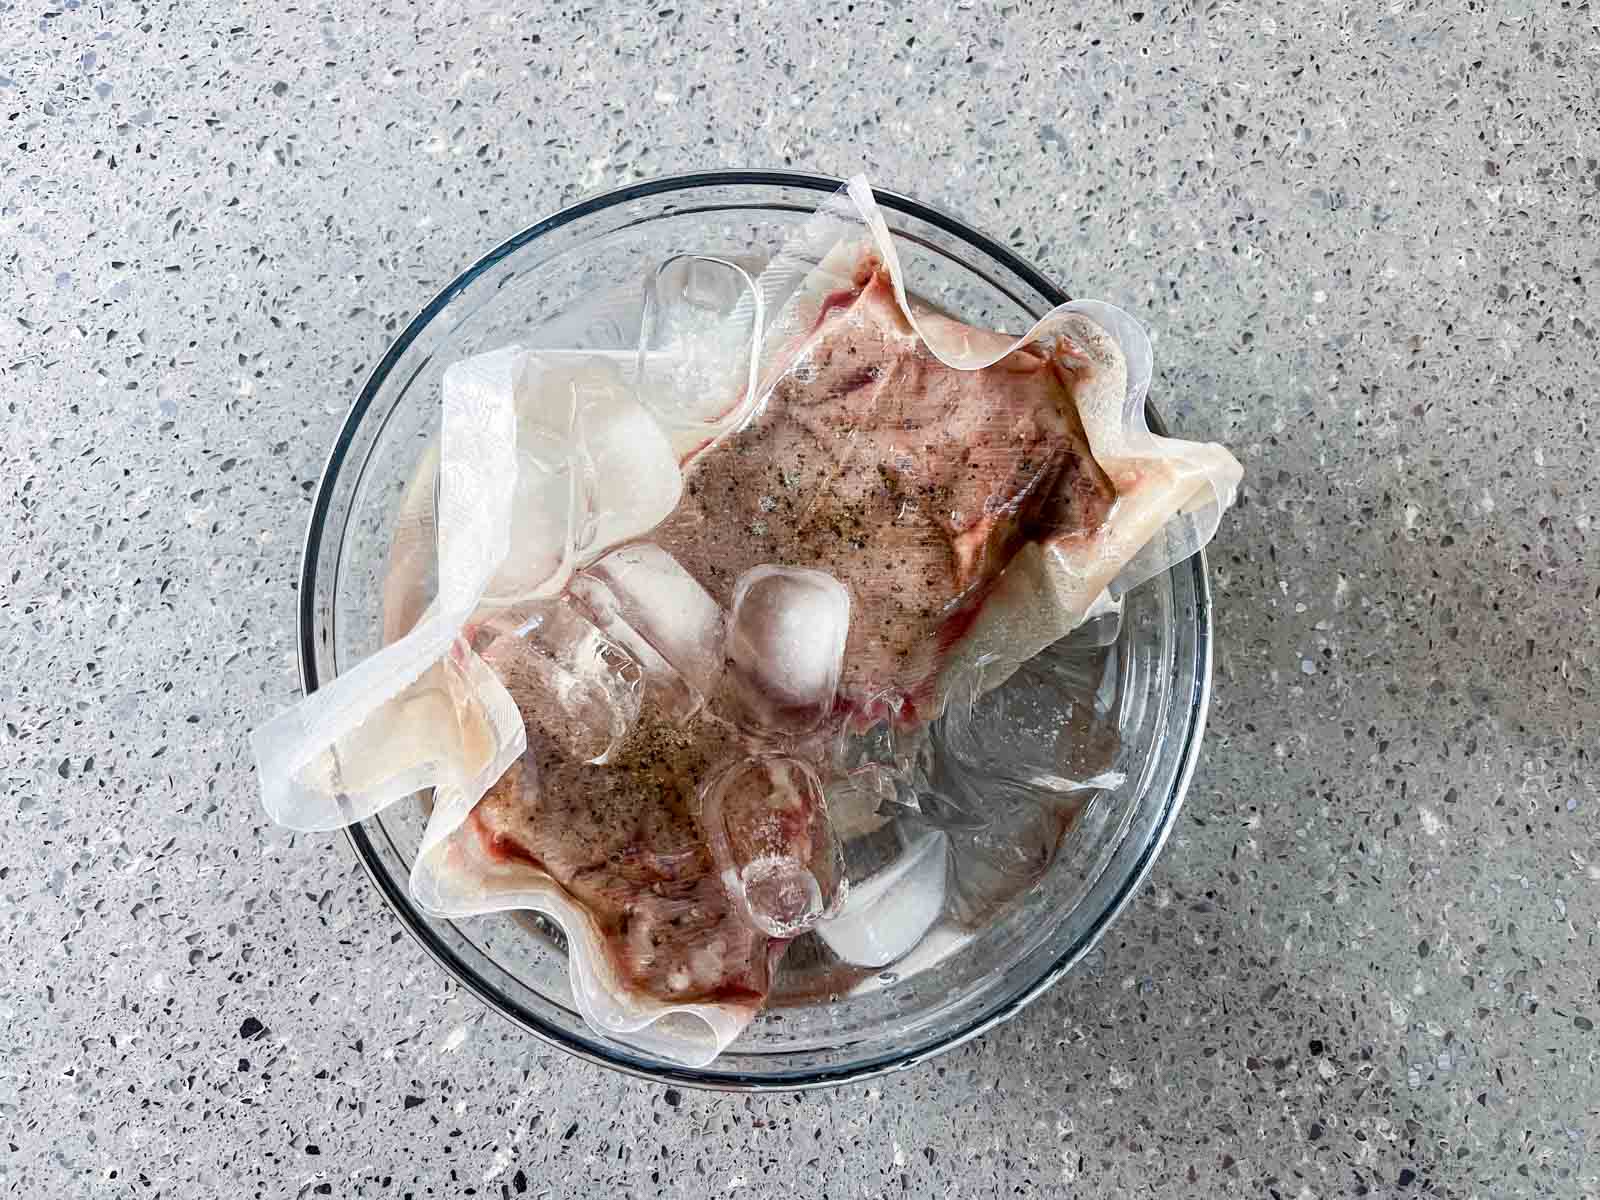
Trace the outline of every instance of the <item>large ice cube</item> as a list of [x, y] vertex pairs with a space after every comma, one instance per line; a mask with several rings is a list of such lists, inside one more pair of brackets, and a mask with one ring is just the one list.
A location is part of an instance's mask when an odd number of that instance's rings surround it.
[[641, 398], [665, 427], [679, 458], [687, 458], [741, 419], [747, 407], [756, 400], [757, 353], [763, 322], [762, 298], [752, 277], [735, 262], [701, 255], [679, 255], [662, 262], [647, 287], [642, 317], [637, 374]]
[[702, 826], [726, 889], [755, 927], [775, 938], [796, 937], [834, 909], [843, 895], [840, 851], [829, 823], [822, 787], [811, 767], [796, 758], [773, 756], [747, 759], [726, 770], [707, 787], [702, 798]]
[[601, 764], [609, 761], [639, 716], [642, 685], [640, 665], [563, 599], [504, 610], [468, 628], [469, 641], [498, 676], [526, 720], [535, 721], [575, 760]]
[[727, 674], [725, 695], [730, 714], [739, 724], [756, 731], [800, 733], [814, 729], [833, 708], [849, 626], [850, 604], [848, 591], [827, 572], [761, 564], [745, 572], [736, 583], [726, 645]]
[[704, 696], [687, 682], [684, 678], [622, 614], [619, 603], [609, 589], [596, 578], [586, 573], [579, 573], [570, 584], [570, 597], [605, 635], [628, 652], [640, 667], [647, 700], [670, 718], [681, 723], [686, 722], [698, 713], [704, 702]]
[[854, 838], [843, 845], [848, 892], [838, 914], [817, 924], [816, 932], [843, 961], [866, 967], [883, 967], [912, 950], [940, 915], [946, 898], [948, 839], [943, 831], [918, 827], [904, 821], [896, 821], [869, 835]]
[[665, 551], [650, 543], [636, 543], [611, 552], [572, 579], [573, 598], [609, 637], [629, 650], [644, 670], [647, 684], [656, 689], [664, 710], [684, 720], [692, 716], [715, 686], [723, 667], [724, 614], [709, 593]]

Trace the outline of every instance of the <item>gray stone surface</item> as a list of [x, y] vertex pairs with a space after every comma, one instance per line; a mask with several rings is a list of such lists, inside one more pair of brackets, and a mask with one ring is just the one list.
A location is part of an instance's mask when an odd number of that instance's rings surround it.
[[[0, 637], [0, 1192], [9, 1195], [823, 1196], [1578, 1196], [1600, 1191], [1600, 804], [1592, 761], [1597, 721], [1595, 400], [1600, 319], [1600, 17], [1589, 2], [1078, 6], [678, 5], [625, 15], [610, 6], [0, 4]], [[584, 192], [691, 167], [790, 166], [873, 176], [989, 226], [1073, 289], [1108, 296], [1145, 315], [1158, 339], [1159, 396], [1181, 430], [1236, 446], [1249, 482], [1214, 551], [1219, 646], [1212, 733], [1180, 827], [1146, 891], [1086, 966], [1013, 1023], [923, 1069], [869, 1085], [764, 1099], [663, 1090], [567, 1060], [487, 1014], [416, 950], [333, 839], [294, 837], [266, 825], [256, 800], [244, 732], [292, 694], [295, 569], [311, 491], [346, 404], [398, 325], [482, 248]]]

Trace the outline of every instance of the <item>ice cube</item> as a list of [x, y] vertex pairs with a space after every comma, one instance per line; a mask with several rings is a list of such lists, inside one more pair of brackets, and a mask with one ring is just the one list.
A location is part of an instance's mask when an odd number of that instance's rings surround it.
[[751, 758], [734, 765], [711, 782], [702, 796], [702, 826], [725, 888], [756, 928], [775, 938], [796, 937], [834, 909], [843, 895], [839, 847], [830, 826], [822, 788], [813, 769], [798, 759], [775, 756]]
[[671, 555], [652, 543], [638, 543], [613, 551], [573, 578], [571, 591], [575, 600], [601, 629], [636, 656], [649, 685], [659, 690], [663, 709], [684, 720], [692, 716], [715, 686], [723, 668], [724, 615], [714, 599]]
[[570, 598], [606, 636], [624, 649], [638, 664], [642, 674], [646, 700], [675, 722], [686, 723], [698, 713], [704, 701], [703, 695], [690, 686], [680, 673], [635, 629], [622, 616], [617, 601], [608, 588], [591, 576], [581, 573], [574, 577], [570, 586]]
[[814, 729], [833, 708], [849, 626], [850, 602], [846, 588], [824, 571], [764, 565], [748, 569], [736, 583], [726, 645], [727, 674], [724, 694], [730, 717], [748, 729], [799, 734]]
[[934, 968], [963, 949], [974, 940], [975, 933], [941, 921], [928, 930], [909, 953], [894, 962], [892, 970], [879, 971], [861, 980], [850, 990], [850, 995], [857, 996], [879, 991]]
[[943, 831], [919, 828], [906, 821], [895, 821], [873, 834], [852, 839], [843, 846], [848, 892], [838, 914], [817, 924], [816, 932], [842, 960], [859, 966], [878, 967], [889, 964], [912, 950], [940, 915], [946, 896], [948, 837]]
[[707, 256], [681, 255], [663, 261], [647, 287], [642, 317], [637, 372], [641, 398], [661, 422], [680, 458], [687, 458], [740, 420], [748, 406], [756, 401], [757, 353], [763, 322], [762, 298], [752, 277], [735, 262]]
[[643, 679], [638, 663], [563, 599], [502, 610], [467, 629], [468, 640], [501, 680], [526, 720], [538, 723], [573, 759], [599, 764], [609, 761], [639, 717]]

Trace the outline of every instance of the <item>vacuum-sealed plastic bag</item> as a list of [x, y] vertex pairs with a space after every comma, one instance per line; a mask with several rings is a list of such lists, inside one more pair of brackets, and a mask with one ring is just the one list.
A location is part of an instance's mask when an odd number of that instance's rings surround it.
[[[1069, 822], [1081, 791], [1115, 785], [1111, 773], [1075, 777], [1077, 759], [1051, 742], [1048, 761], [1007, 783], [1005, 814], [989, 810], [982, 786], [987, 693], [1072, 630], [1092, 645], [1114, 638], [1120, 594], [1203, 546], [1233, 495], [1240, 468], [1224, 449], [1153, 436], [1143, 421], [1152, 351], [1140, 325], [1112, 305], [1079, 301], [1055, 309], [1020, 337], [971, 328], [917, 300], [868, 186], [862, 178], [831, 199], [757, 272], [745, 262], [685, 253], [649, 270], [637, 361], [624, 373], [611, 355], [503, 348], [456, 365], [445, 374], [436, 488], [425, 466], [396, 519], [384, 621], [391, 643], [255, 734], [267, 811], [296, 829], [335, 829], [420, 792], [432, 807], [410, 884], [417, 904], [439, 917], [535, 908], [562, 924], [575, 1003], [596, 1031], [664, 1058], [698, 1066], [722, 1051], [761, 1007], [788, 941], [812, 930], [841, 961], [873, 968], [909, 955], [932, 927], [956, 929], [1028, 885], [1023, 867], [1050, 858], [1006, 841]], [[439, 595], [427, 606], [393, 578], [415, 574], [437, 553]]]

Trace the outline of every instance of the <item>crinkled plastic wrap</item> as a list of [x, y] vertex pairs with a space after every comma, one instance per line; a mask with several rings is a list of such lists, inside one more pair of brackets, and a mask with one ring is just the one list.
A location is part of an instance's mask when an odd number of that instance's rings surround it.
[[[1019, 337], [973, 329], [915, 301], [865, 179], [828, 200], [757, 276], [736, 262], [688, 254], [657, 266], [649, 280], [638, 359], [626, 373], [607, 355], [503, 347], [446, 370], [436, 473], [426, 461], [395, 520], [391, 581], [437, 557], [438, 596], [424, 609], [399, 585], [385, 597], [386, 645], [254, 734], [265, 807], [276, 822], [305, 831], [340, 828], [422, 792], [432, 807], [410, 882], [418, 906], [442, 918], [520, 908], [548, 913], [567, 933], [571, 990], [582, 1016], [600, 1033], [669, 1060], [701, 1066], [723, 1051], [757, 1012], [788, 939], [812, 928], [845, 960], [875, 967], [910, 952], [944, 909], [946, 859], [963, 828], [882, 829], [895, 868], [852, 890], [834, 823], [882, 824], [871, 809], [895, 787], [880, 767], [840, 761], [840, 731], [927, 728], [956, 696], [965, 707], [1085, 621], [1116, 611], [1120, 595], [1202, 547], [1233, 498], [1240, 468], [1225, 449], [1154, 436], [1143, 421], [1152, 350], [1141, 325], [1113, 305], [1081, 300], [1056, 308]], [[945, 590], [916, 608], [879, 554], [907, 550]], [[742, 487], [743, 450], [769, 454], [776, 484]], [[1004, 410], [976, 403], [979, 382], [1036, 398]], [[963, 471], [923, 469], [940, 448], [965, 455]], [[721, 524], [747, 500], [757, 507], [735, 538]], [[1049, 457], [1048, 471], [1030, 457], [1058, 443], [1086, 448]], [[889, 413], [903, 393], [923, 405]]]

